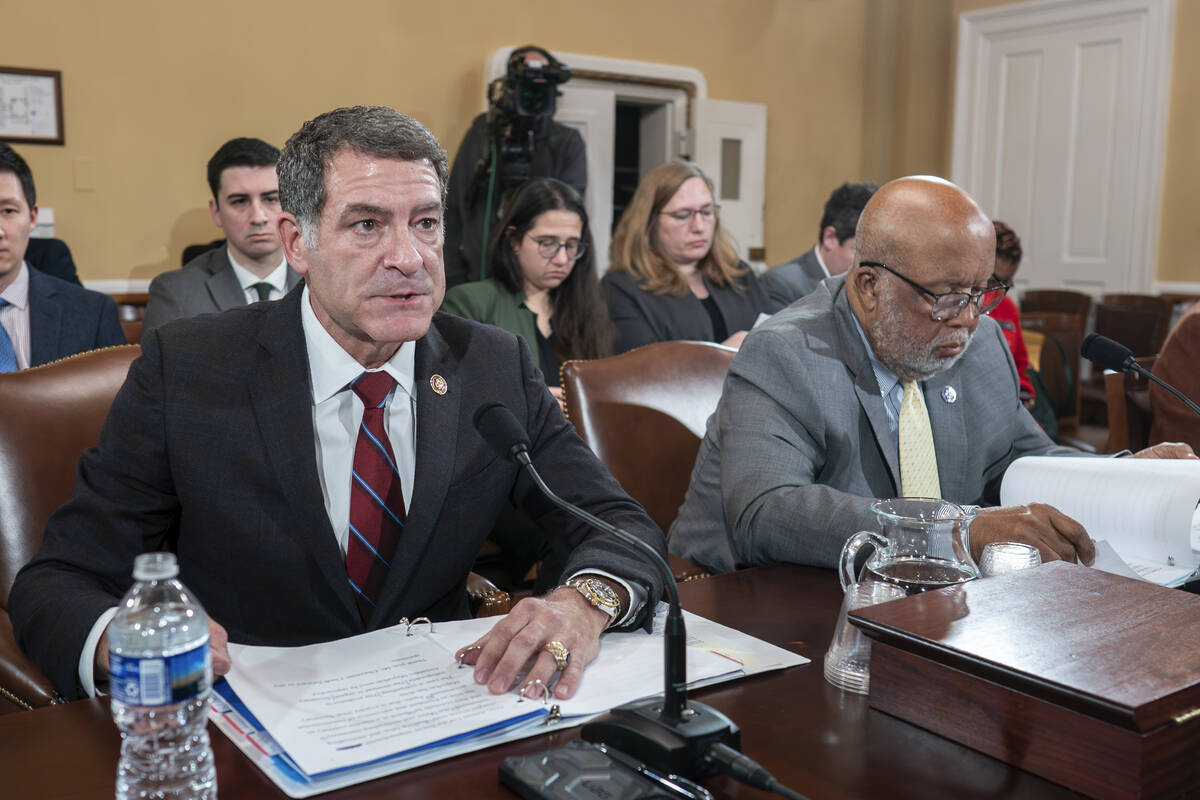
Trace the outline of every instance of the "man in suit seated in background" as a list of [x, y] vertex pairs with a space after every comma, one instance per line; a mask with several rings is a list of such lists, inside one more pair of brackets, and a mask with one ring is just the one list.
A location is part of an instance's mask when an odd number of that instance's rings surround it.
[[28, 242], [37, 220], [36, 190], [31, 171], [22, 157], [6, 144], [0, 142], [0, 372], [8, 372], [42, 364], [92, 349], [126, 343], [117, 315], [116, 305], [111, 297], [66, 282], [29, 268], [25, 261]]
[[663, 582], [644, 555], [567, 517], [542, 498], [525, 472], [486, 443], [472, 422], [478, 409], [495, 401], [509, 407], [530, 439], [530, 455], [560, 494], [666, 553], [662, 534], [577, 436], [543, 382], [522, 339], [494, 327], [435, 312], [443, 299], [442, 226], [447, 170], [445, 153], [424, 126], [390, 109], [357, 107], [332, 111], [308, 122], [289, 140], [278, 166], [283, 210], [278, 226], [285, 251], [305, 282], [281, 302], [256, 304], [168, 325], [150, 333], [111, 409], [98, 446], [83, 455], [74, 496], [49, 520], [40, 554], [17, 575], [8, 604], [19, 643], [64, 695], [76, 696], [107, 672], [106, 626], [128, 586], [135, 555], [168, 546], [178, 553], [181, 578], [210, 613], [215, 671], [229, 668], [224, 640], [286, 647], [346, 637], [422, 615], [440, 621], [469, 615], [465, 583], [476, 555], [501, 511], [518, 505], [570, 550], [562, 585], [542, 598], [525, 598], [464, 657], [492, 692], [509, 692], [522, 665], [535, 656], [526, 687], [562, 669], [555, 696], [572, 696], [585, 666], [597, 656], [601, 631], [648, 624]]
[[847, 182], [835, 189], [826, 202], [820, 225], [818, 241], [815, 246], [800, 257], [770, 269], [761, 276], [760, 280], [771, 299], [781, 307], [785, 307], [798, 299], [811, 293], [821, 281], [830, 276], [843, 274], [852, 264], [855, 241], [855, 229], [862, 210], [878, 186], [872, 182], [851, 183]]
[[[876, 497], [940, 497], [961, 504], [996, 503], [1000, 479], [1011, 462], [1027, 455], [1080, 455], [1078, 451], [1054, 445], [1021, 404], [1016, 369], [1001, 330], [994, 320], [982, 316], [1004, 296], [1004, 286], [993, 278], [996, 239], [992, 222], [965, 192], [940, 178], [916, 177], [891, 181], [871, 197], [858, 224], [853, 266], [845, 277], [835, 277], [752, 332], [732, 363], [718, 408], [709, 420], [684, 505], [671, 530], [670, 551], [714, 571], [776, 561], [835, 567], [844, 542], [856, 531], [877, 529], [870, 505]], [[1025, 541], [1038, 547], [1044, 559], [1093, 561], [1095, 547], [1081, 525], [1046, 504], [981, 510], [971, 527], [970, 542], [976, 559], [988, 541]], [[1163, 444], [1138, 455], [1169, 457], [1192, 456], [1187, 446]]]
[[213, 221], [226, 235], [227, 245], [204, 252], [180, 269], [160, 274], [149, 285], [149, 299], [143, 322], [143, 334], [171, 320], [191, 317], [204, 313], [215, 313], [261, 300], [278, 299], [299, 283], [299, 277], [285, 260], [277, 228], [280, 211], [278, 179], [275, 170], [280, 151], [261, 139], [241, 137], [227, 141], [212, 157], [207, 164], [207, 178], [212, 194], [208, 208]]

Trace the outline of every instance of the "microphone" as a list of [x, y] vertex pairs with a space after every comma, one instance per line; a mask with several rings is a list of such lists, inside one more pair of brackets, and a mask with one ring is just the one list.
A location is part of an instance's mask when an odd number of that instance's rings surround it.
[[532, 463], [529, 453], [529, 438], [524, 428], [506, 406], [495, 401], [479, 408], [473, 418], [476, 429], [493, 449], [524, 468], [544, 496], [562, 510], [646, 554], [662, 574], [669, 597], [669, 609], [664, 628], [664, 696], [622, 705], [582, 727], [581, 736], [586, 741], [606, 744], [653, 766], [691, 779], [715, 773], [721, 767], [705, 757], [714, 744], [724, 744], [740, 750], [740, 730], [727, 716], [705, 704], [688, 701], [686, 691], [686, 632], [675, 579], [667, 561], [646, 542], [561, 498], [550, 489]]
[[1084, 338], [1081, 348], [1081, 355], [1096, 366], [1117, 372], [1132, 372], [1157, 384], [1177, 398], [1191, 411], [1200, 416], [1200, 408], [1176, 388], [1168, 384], [1137, 363], [1131, 350], [1118, 342], [1096, 333], [1091, 333]]

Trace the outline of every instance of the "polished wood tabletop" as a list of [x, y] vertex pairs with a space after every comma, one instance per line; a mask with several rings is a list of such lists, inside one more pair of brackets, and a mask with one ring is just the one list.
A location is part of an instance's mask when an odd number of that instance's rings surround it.
[[[809, 657], [809, 664], [699, 691], [694, 696], [727, 714], [742, 728], [742, 750], [767, 768], [784, 784], [814, 800], [849, 798], [1064, 798], [1078, 795], [958, 744], [868, 708], [866, 698], [841, 692], [823, 680], [822, 663], [839, 611], [841, 592], [834, 571], [783, 565], [758, 568], [684, 583], [679, 590], [686, 609]], [[104, 700], [90, 700], [0, 717], [0, 795], [25, 799], [112, 798], [119, 739]], [[498, 782], [497, 767], [503, 756], [538, 752], [578, 737], [578, 727], [462, 756], [323, 795], [336, 800], [415, 798], [516, 798]], [[216, 729], [210, 726], [221, 800], [285, 796]], [[762, 798], [775, 796], [739, 785], [725, 776], [701, 782], [720, 798]]]

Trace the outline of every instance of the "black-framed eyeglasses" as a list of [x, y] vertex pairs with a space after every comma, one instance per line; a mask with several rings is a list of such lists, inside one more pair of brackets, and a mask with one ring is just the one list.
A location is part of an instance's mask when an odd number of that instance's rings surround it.
[[881, 268], [904, 281], [918, 291], [932, 299], [931, 316], [934, 321], [947, 321], [958, 317], [968, 304], [974, 305], [977, 315], [983, 315], [996, 308], [1003, 299], [1009, 288], [1006, 283], [993, 276], [987, 287], [977, 292], [954, 292], [936, 293], [910, 279], [884, 263], [872, 261], [860, 261], [861, 266]]
[[577, 260], [586, 253], [586, 243], [580, 239], [569, 239], [561, 242], [553, 236], [537, 237], [531, 237], [537, 246], [537, 251], [540, 256], [548, 261], [554, 259], [560, 250], [564, 250], [568, 259], [573, 261]]
[[679, 225], [685, 225], [689, 224], [694, 216], [698, 214], [706, 222], [714, 219], [719, 214], [720, 206], [716, 204], [708, 204], [700, 208], [690, 209], [679, 209], [672, 211], [660, 211], [659, 214], [669, 218]]

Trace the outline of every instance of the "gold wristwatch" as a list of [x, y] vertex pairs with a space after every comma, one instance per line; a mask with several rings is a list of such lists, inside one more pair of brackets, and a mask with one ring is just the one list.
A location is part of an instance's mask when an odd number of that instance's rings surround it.
[[598, 578], [580, 576], [566, 581], [564, 585], [576, 590], [594, 607], [608, 615], [610, 619], [608, 625], [612, 624], [621, 616], [621, 604], [617, 593], [606, 583]]

